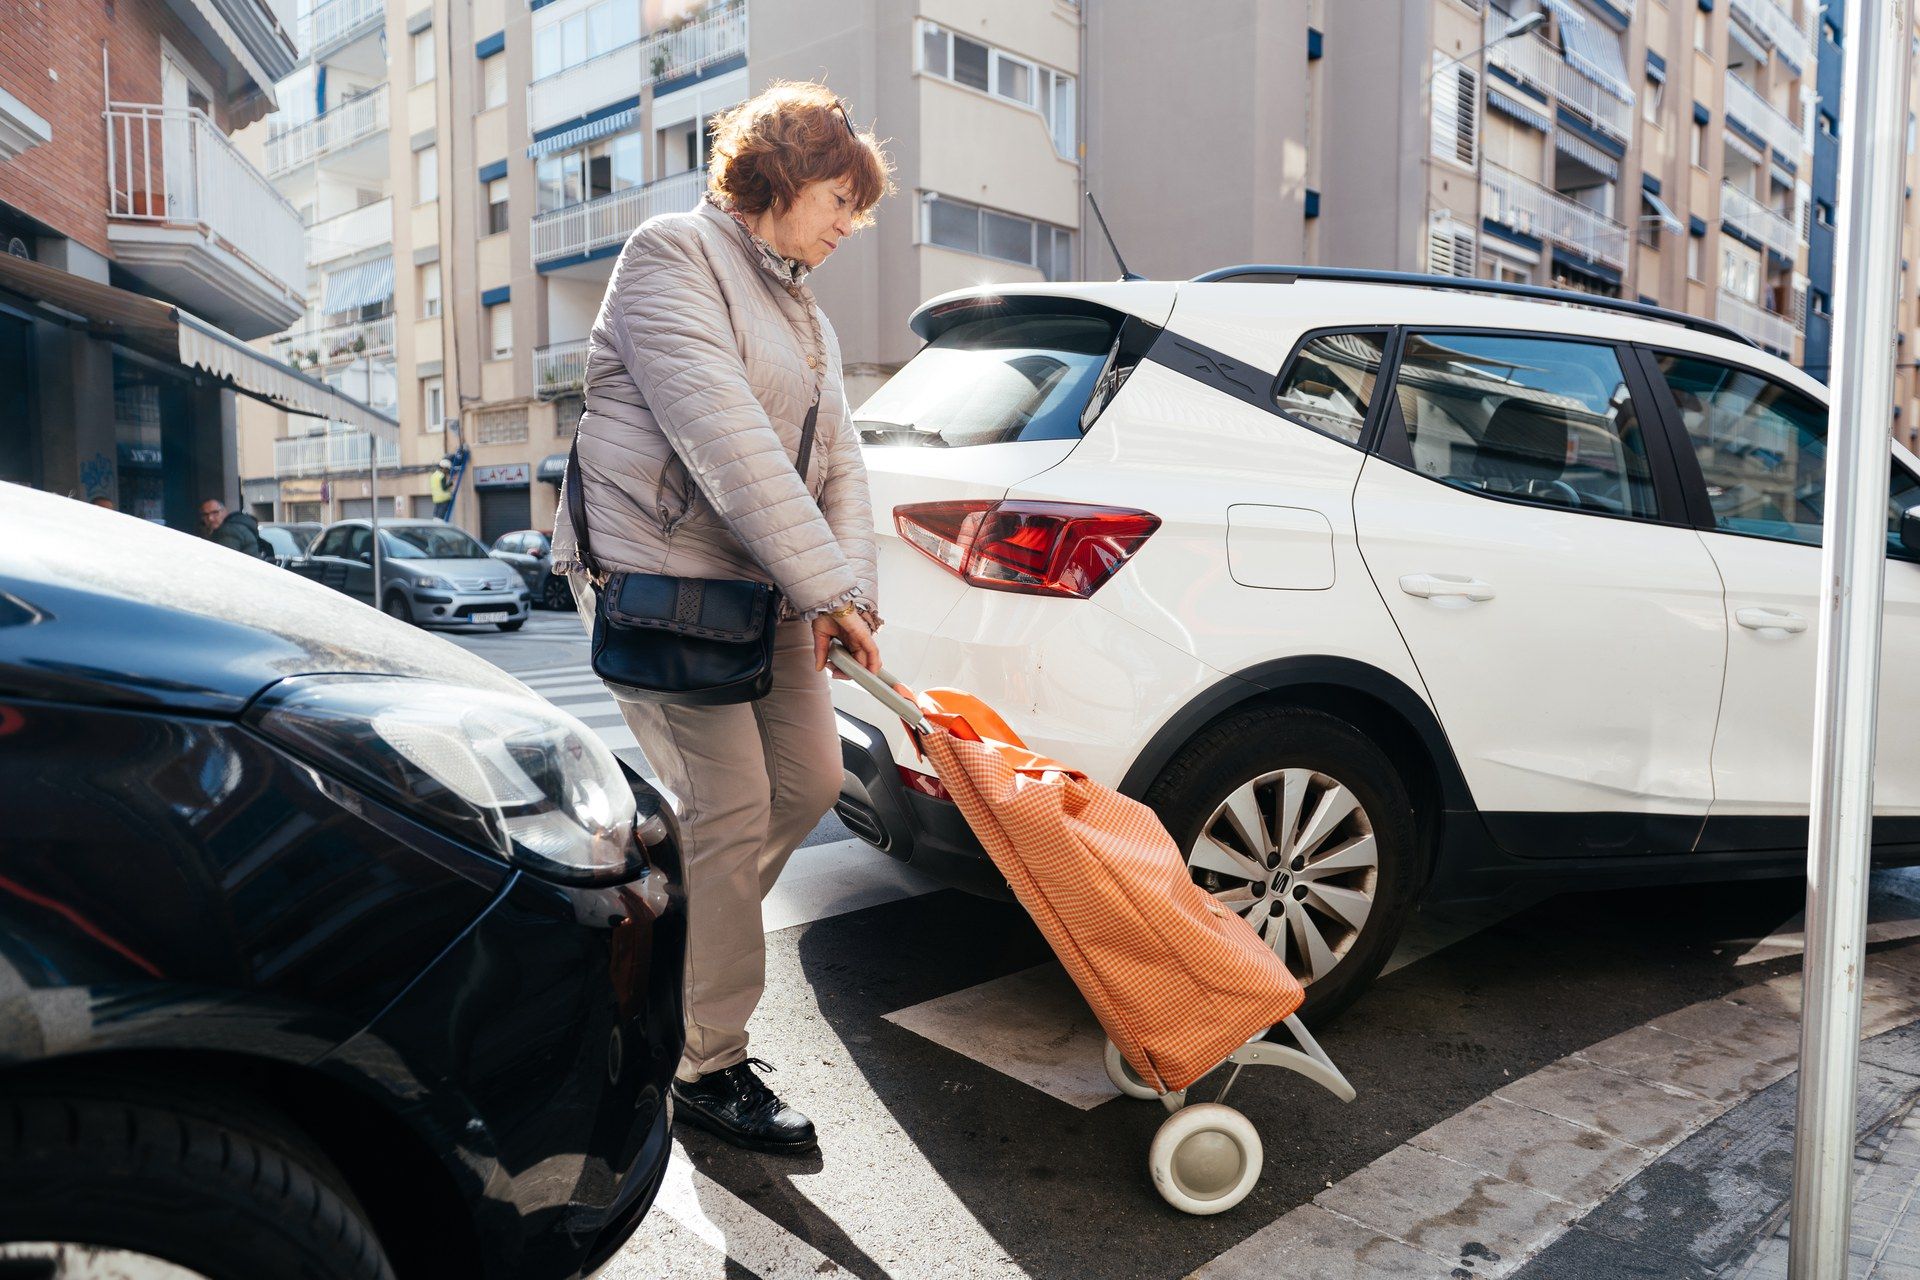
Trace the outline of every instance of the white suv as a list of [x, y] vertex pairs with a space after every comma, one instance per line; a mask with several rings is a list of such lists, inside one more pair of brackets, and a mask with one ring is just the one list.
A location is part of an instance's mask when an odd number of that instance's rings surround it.
[[[950, 293], [923, 306], [912, 322], [929, 344], [859, 411], [881, 540], [883, 654], [909, 685], [963, 687], [997, 708], [1029, 744], [1154, 807], [1187, 855], [1195, 879], [1257, 925], [1309, 988], [1310, 1012], [1333, 1013], [1377, 975], [1417, 899], [1801, 873], [1807, 837], [1826, 391], [1804, 374], [1718, 325], [1632, 303], [1484, 282], [1314, 268], [1244, 267], [1181, 282], [1039, 285]], [[855, 687], [835, 683], [847, 777], [838, 812], [860, 836], [953, 884], [1005, 895], [1005, 886], [895, 719]], [[1913, 455], [1896, 445], [1888, 515], [1887, 640], [1881, 690], [1877, 857], [1920, 860], [1920, 767], [1899, 746], [1920, 716], [1920, 668], [1903, 657], [1920, 632], [1920, 492]]]

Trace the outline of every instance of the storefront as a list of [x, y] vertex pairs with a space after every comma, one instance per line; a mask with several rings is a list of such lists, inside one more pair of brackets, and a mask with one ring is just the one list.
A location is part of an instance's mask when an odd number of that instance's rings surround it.
[[505, 533], [531, 528], [531, 466], [523, 462], [474, 466], [472, 474], [480, 509], [480, 540], [489, 546]]

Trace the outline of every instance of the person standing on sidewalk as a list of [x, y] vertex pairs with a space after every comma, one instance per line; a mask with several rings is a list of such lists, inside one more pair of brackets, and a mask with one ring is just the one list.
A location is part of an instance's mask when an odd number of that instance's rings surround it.
[[257, 558], [272, 559], [271, 552], [259, 536], [257, 519], [245, 511], [228, 511], [220, 500], [209, 498], [202, 503], [200, 513], [204, 536], [215, 543]]
[[[717, 706], [621, 703], [623, 717], [678, 806], [689, 923], [685, 992], [686, 1047], [673, 1089], [679, 1117], [748, 1149], [800, 1153], [816, 1147], [815, 1127], [754, 1074], [768, 1065], [747, 1055], [747, 1023], [763, 992], [765, 960], [761, 905], [793, 851], [838, 797], [843, 768], [825, 671], [828, 646], [837, 639], [868, 669], [879, 670], [876, 547], [866, 472], [843, 390], [838, 340], [804, 281], [890, 192], [889, 162], [872, 132], [856, 130], [843, 104], [821, 84], [780, 82], [714, 120], [707, 193], [694, 211], [651, 218], [624, 245], [590, 336], [576, 471], [595, 559], [608, 568], [696, 578], [757, 580], [780, 590], [772, 691], [759, 701]], [[594, 599], [563, 499], [555, 518], [552, 571], [565, 573], [590, 629]], [[817, 405], [816, 442], [805, 477], [795, 471], [804, 422]]]

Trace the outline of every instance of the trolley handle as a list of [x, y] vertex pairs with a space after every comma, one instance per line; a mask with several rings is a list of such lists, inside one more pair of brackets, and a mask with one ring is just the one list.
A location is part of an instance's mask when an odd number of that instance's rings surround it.
[[892, 686], [901, 682], [883, 667], [877, 674], [864, 668], [846, 648], [836, 641], [828, 650], [828, 660], [840, 672], [901, 718], [914, 732], [929, 733], [933, 727], [915, 703], [896, 692]]

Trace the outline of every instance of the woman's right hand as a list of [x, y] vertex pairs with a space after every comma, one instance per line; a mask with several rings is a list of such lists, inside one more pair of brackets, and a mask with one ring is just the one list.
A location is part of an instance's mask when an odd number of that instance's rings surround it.
[[[868, 670], [877, 673], [883, 665], [875, 640], [865, 620], [856, 609], [839, 616], [824, 614], [815, 618], [812, 623], [817, 672], [827, 668], [827, 656], [833, 641], [837, 639], [847, 648], [855, 660]], [[845, 679], [836, 668], [833, 673], [834, 678]]]

